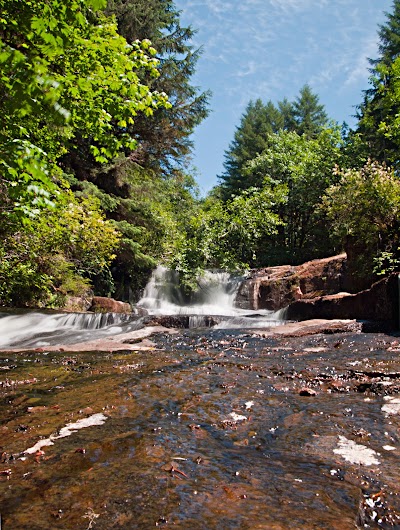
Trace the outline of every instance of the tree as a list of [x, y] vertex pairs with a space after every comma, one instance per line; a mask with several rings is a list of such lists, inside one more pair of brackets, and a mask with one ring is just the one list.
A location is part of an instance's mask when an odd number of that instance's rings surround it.
[[209, 92], [202, 92], [192, 84], [191, 80], [202, 50], [194, 50], [190, 43], [195, 33], [191, 27], [181, 27], [178, 13], [172, 0], [109, 0], [106, 13], [116, 15], [119, 33], [132, 43], [137, 39], [150, 39], [157, 52], [159, 77], [155, 79], [150, 78], [144, 71], [142, 81], [156, 91], [167, 93], [172, 106], [167, 109], [158, 109], [150, 119], [136, 119], [133, 132], [138, 142], [138, 149], [134, 155], [134, 159], [143, 166], [170, 177], [172, 171], [185, 165], [187, 156], [191, 154], [192, 144], [190, 137], [194, 129], [208, 114]]
[[171, 261], [171, 265], [180, 273], [183, 284], [189, 287], [193, 286], [193, 281], [206, 268], [236, 271], [260, 265], [259, 254], [261, 241], [266, 237], [275, 233], [281, 221], [272, 209], [285, 200], [286, 186], [282, 185], [271, 189], [249, 189], [224, 202], [212, 196], [206, 198], [197, 211], [191, 217], [186, 226], [186, 233], [180, 240], [176, 252]]
[[222, 197], [226, 200], [232, 195], [253, 186], [254, 182], [248, 178], [249, 174], [244, 171], [246, 164], [269, 148], [269, 136], [282, 131], [292, 131], [300, 135], [304, 135], [308, 138], [316, 138], [327, 124], [327, 116], [323, 105], [319, 103], [319, 97], [312, 92], [309, 86], [305, 85], [300, 91], [299, 95], [292, 104], [286, 98], [279, 102], [276, 107], [271, 100], [264, 104], [260, 99], [249, 103], [234, 136], [233, 140], [225, 154], [224, 174], [220, 177]]
[[359, 282], [361, 288], [369, 285], [374, 278], [374, 273], [384, 273], [394, 265], [397, 270], [400, 262], [399, 220], [400, 210], [400, 182], [392, 170], [375, 162], [370, 161], [360, 170], [337, 170], [339, 182], [327, 189], [322, 204], [327, 214], [331, 228], [340, 239], [348, 255], [348, 263], [350, 272], [354, 275], [354, 282]]
[[223, 196], [227, 199], [232, 195], [245, 189], [250, 186], [245, 181], [243, 174], [243, 169], [246, 163], [253, 159], [264, 150], [267, 145], [269, 135], [278, 131], [284, 126], [284, 121], [280, 112], [270, 100], [265, 106], [259, 98], [255, 102], [251, 101], [248, 104], [234, 135], [234, 139], [225, 153], [225, 160], [224, 164], [225, 172], [220, 178], [222, 183]]
[[1, 186], [9, 195], [3, 203], [3, 214], [35, 215], [38, 207], [51, 205], [50, 199], [56, 198], [57, 182], [60, 178], [57, 162], [67, 148], [73, 149], [77, 138], [87, 138], [93, 158], [101, 163], [113, 158], [122, 148], [134, 149], [136, 140], [125, 130], [139, 112], [150, 114], [158, 106], [169, 106], [165, 95], [156, 93], [140, 82], [137, 72], [146, 69], [156, 76], [157, 60], [151, 57], [155, 52], [147, 41], [130, 45], [117, 33], [115, 24], [93, 11], [105, 6], [105, 0], [31, 1], [1, 0], [0, 39], [0, 61], [2, 72], [0, 83], [1, 103], [0, 142], [0, 160], [3, 170]]
[[400, 0], [394, 0], [392, 13], [386, 13], [387, 22], [381, 26], [378, 33], [380, 41], [379, 46], [379, 58], [369, 60], [372, 66], [370, 82], [372, 87], [364, 92], [364, 100], [357, 110], [358, 122], [357, 131], [366, 145], [371, 157], [382, 162], [387, 162], [397, 169], [399, 168], [398, 152], [399, 144], [395, 130], [397, 118], [400, 112], [400, 101], [398, 87], [398, 79], [399, 73], [398, 58], [400, 54]]
[[399, 55], [400, 51], [400, 0], [394, 0], [393, 3], [392, 13], [386, 12], [385, 13], [387, 19], [386, 23], [379, 26], [378, 36], [380, 41], [378, 48], [380, 56], [376, 59], [370, 59], [371, 66], [375, 66], [382, 63], [389, 67]]
[[[159, 61], [154, 57], [155, 51], [148, 40], [129, 43], [117, 32], [116, 23], [102, 14], [100, 9], [105, 7], [105, 0], [41, 0], [22, 2], [18, 0], [0, 0], [0, 62], [2, 74], [0, 81], [0, 192], [1, 275], [8, 287], [4, 287], [0, 303], [54, 303], [54, 292], [66, 292], [65, 281], [83, 285], [103, 278], [105, 294], [109, 294], [112, 279], [110, 275], [111, 260], [118, 244], [124, 253], [129, 246], [137, 260], [150, 261], [141, 246], [145, 245], [144, 229], [124, 222], [121, 217], [113, 222], [106, 222], [93, 195], [97, 194], [109, 212], [118, 206], [116, 198], [103, 192], [96, 186], [96, 193], [82, 192], [79, 199], [70, 191], [78, 192], [72, 176], [64, 174], [66, 153], [75, 153], [85, 170], [85, 157], [99, 171], [101, 167], [126, 151], [131, 153], [138, 145], [131, 127], [139, 114], [149, 116], [160, 107], [170, 107], [166, 95], [150, 89], [143, 79], [157, 77]], [[83, 204], [85, 213], [79, 219], [79, 235], [74, 231]], [[66, 239], [69, 234], [76, 242]], [[89, 247], [90, 240], [97, 248]]]
[[292, 104], [292, 109], [293, 125], [289, 125], [289, 130], [294, 130], [300, 135], [304, 135], [309, 138], [315, 138], [328, 124], [328, 118], [323, 105], [319, 103], [319, 97], [311, 91], [310, 85], [305, 85], [300, 91], [300, 93]]
[[262, 257], [263, 264], [275, 265], [283, 262], [298, 263], [306, 259], [328, 255], [333, 251], [335, 244], [330, 235], [326, 220], [317, 207], [325, 191], [336, 180], [332, 169], [340, 160], [340, 131], [336, 129], [322, 131], [316, 139], [310, 139], [305, 134], [301, 136], [295, 132], [282, 131], [269, 137], [268, 146], [263, 153], [248, 163], [245, 169], [246, 179], [253, 186], [263, 189], [274, 190], [276, 186], [287, 186], [286, 200], [271, 210], [279, 216], [281, 222], [277, 234], [263, 241], [263, 252], [258, 254]]

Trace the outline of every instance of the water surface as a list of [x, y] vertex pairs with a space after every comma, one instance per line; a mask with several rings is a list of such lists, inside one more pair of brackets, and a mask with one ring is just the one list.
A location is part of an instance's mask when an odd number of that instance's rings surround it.
[[[0, 445], [3, 453], [0, 470], [2, 529], [121, 529], [165, 527], [185, 529], [310, 529], [399, 528], [400, 384], [400, 345], [395, 337], [382, 334], [338, 334], [285, 338], [265, 338], [233, 330], [188, 330], [176, 335], [153, 336], [154, 350], [142, 351], [80, 353], [56, 352], [0, 353]], [[74, 430], [71, 426], [101, 413], [105, 421]], [[54, 443], [30, 454], [24, 451], [49, 438]], [[72, 434], [60, 437], [68, 424]]]

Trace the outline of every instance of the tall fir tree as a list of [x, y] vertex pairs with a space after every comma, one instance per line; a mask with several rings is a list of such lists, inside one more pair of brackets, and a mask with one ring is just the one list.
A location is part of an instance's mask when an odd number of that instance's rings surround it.
[[227, 199], [239, 191], [250, 187], [243, 177], [243, 170], [247, 162], [253, 159], [263, 151], [267, 145], [269, 135], [276, 132], [282, 128], [284, 123], [281, 113], [270, 100], [265, 106], [260, 98], [255, 101], [250, 101], [246, 108], [245, 113], [242, 115], [240, 124], [235, 131], [234, 138], [225, 154], [225, 160], [224, 164], [225, 172], [220, 178], [222, 182], [222, 194], [223, 198]]
[[392, 130], [400, 111], [400, 98], [395, 96], [398, 77], [395, 64], [400, 54], [400, 0], [394, 0], [392, 12], [386, 14], [386, 23], [380, 25], [378, 33], [379, 39], [379, 56], [374, 59], [369, 59], [371, 66], [371, 88], [365, 91], [363, 102], [357, 109], [357, 115], [358, 119], [357, 132], [362, 139], [371, 157], [379, 161], [388, 163], [399, 169], [398, 153], [400, 146], [397, 134], [393, 134]]
[[309, 86], [306, 83], [302, 88], [292, 105], [293, 124], [290, 128], [300, 135], [304, 135], [308, 138], [316, 138], [321, 131], [328, 124], [328, 117], [325, 111], [324, 105], [319, 103], [319, 99], [318, 95], [314, 94]]
[[319, 103], [318, 95], [314, 94], [309, 86], [305, 85], [300, 91], [299, 96], [291, 103], [286, 97], [276, 105], [271, 100], [264, 104], [261, 99], [249, 103], [234, 134], [234, 139], [225, 153], [224, 172], [219, 178], [221, 182], [220, 189], [221, 198], [228, 200], [231, 196], [256, 184], [245, 170], [246, 165], [257, 156], [269, 148], [269, 136], [284, 130], [295, 132], [299, 135], [304, 135], [309, 139], [316, 138], [323, 128], [327, 126], [328, 118], [323, 105]]
[[173, 106], [166, 111], [156, 112], [150, 117], [138, 116], [133, 127], [138, 143], [138, 148], [134, 154], [135, 160], [145, 167], [149, 167], [157, 173], [169, 174], [185, 163], [193, 145], [190, 137], [194, 130], [208, 114], [208, 105], [210, 94], [207, 90], [203, 92], [193, 85], [191, 80], [201, 53], [201, 49], [194, 49], [191, 42], [195, 32], [192, 27], [182, 27], [179, 20], [180, 13], [175, 6], [173, 0], [109, 0], [106, 13], [116, 16], [119, 33], [129, 41], [149, 39], [156, 50], [159, 61], [159, 78], [151, 79], [143, 73], [152, 90], [166, 93]]

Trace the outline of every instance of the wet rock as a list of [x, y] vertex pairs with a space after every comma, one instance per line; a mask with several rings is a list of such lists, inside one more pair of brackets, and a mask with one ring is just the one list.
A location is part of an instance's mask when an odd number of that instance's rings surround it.
[[171, 328], [186, 329], [196, 327], [203, 327], [207, 328], [212, 327], [220, 323], [223, 318], [222, 317], [202, 315], [187, 315], [181, 314], [183, 315], [152, 316], [145, 320], [146, 325], [153, 326], [158, 325], [167, 328]]
[[132, 309], [129, 303], [124, 302], [115, 300], [111, 298], [103, 297], [99, 297], [95, 296], [92, 300], [92, 304], [88, 310], [99, 313], [131, 313]]
[[92, 304], [93, 297], [88, 294], [78, 297], [68, 296], [66, 300], [64, 305], [63, 310], [71, 312], [84, 312], [88, 311]]
[[374, 332], [379, 331], [377, 323], [381, 323], [381, 331], [386, 331], [388, 326], [394, 328], [398, 328], [398, 283], [397, 274], [394, 274], [372, 285], [372, 287], [356, 294], [341, 293], [310, 299], [305, 299], [299, 300], [291, 304], [287, 309], [286, 317], [290, 320], [307, 320], [315, 318], [322, 318], [333, 319], [337, 318], [362, 320], [375, 322], [375, 329], [370, 330]]
[[300, 389], [299, 394], [301, 396], [316, 396], [317, 394], [317, 392], [316, 391], [312, 389], [307, 387], [302, 387], [304, 388]]
[[245, 309], [266, 309], [276, 311], [300, 299], [336, 293], [345, 290], [346, 266], [346, 253], [337, 256], [311, 261], [298, 266], [285, 265], [255, 270], [251, 271], [248, 279], [242, 283], [235, 301], [237, 307]]

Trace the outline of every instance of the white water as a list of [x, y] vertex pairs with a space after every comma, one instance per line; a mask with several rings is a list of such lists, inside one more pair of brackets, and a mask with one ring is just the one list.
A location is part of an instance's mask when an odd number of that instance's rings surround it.
[[191, 327], [195, 327], [196, 320], [201, 327], [202, 320], [200, 316], [205, 315], [225, 317], [221, 323], [215, 326], [219, 328], [261, 327], [277, 325], [283, 321], [283, 311], [274, 312], [265, 310], [256, 311], [239, 309], [235, 305], [236, 295], [244, 277], [232, 275], [226, 272], [214, 272], [208, 271], [197, 281], [198, 289], [188, 297], [183, 292], [179, 285], [178, 273], [159, 266], [153, 273], [151, 278], [144, 291], [142, 299], [138, 302], [138, 306], [147, 310], [150, 314], [161, 315], [191, 315]]
[[[219, 323], [214, 327], [223, 328], [259, 328], [270, 327], [281, 323], [284, 319], [283, 312], [241, 310], [235, 307], [235, 298], [243, 277], [233, 276], [225, 272], [207, 272], [198, 281], [198, 289], [188, 297], [179, 286], [178, 273], [159, 267], [154, 272], [138, 305], [152, 315], [188, 315], [190, 328], [207, 326], [207, 316], [214, 316]], [[137, 315], [129, 315], [109, 313], [103, 314], [81, 313], [54, 313], [34, 311], [15, 313], [0, 313], [0, 349], [45, 347], [52, 345], [74, 344], [112, 335], [129, 332], [143, 327], [144, 323]]]
[[131, 315], [108, 313], [104, 314], [82, 313], [60, 313], [28, 312], [16, 314], [0, 313], [0, 349], [19, 347], [43, 347], [55, 344], [71, 344], [86, 341], [103, 336], [119, 334], [123, 331], [129, 331], [138, 327], [137, 320], [132, 319]]
[[188, 297], [183, 292], [179, 285], [178, 273], [159, 266], [153, 273], [151, 278], [144, 291], [142, 299], [138, 302], [138, 306], [146, 309], [151, 314], [165, 315], [182, 314], [223, 315], [236, 315], [237, 311], [234, 307], [234, 302], [237, 291], [243, 278], [235, 277], [225, 272], [214, 272], [206, 271], [203, 277], [198, 280], [198, 289]]

